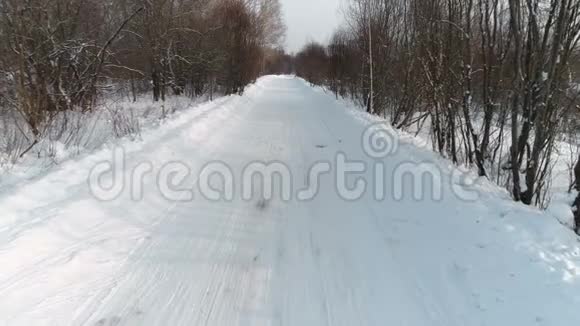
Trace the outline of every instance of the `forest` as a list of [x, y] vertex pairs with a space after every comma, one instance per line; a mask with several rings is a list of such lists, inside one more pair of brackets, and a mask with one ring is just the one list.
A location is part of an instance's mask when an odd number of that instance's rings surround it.
[[[571, 149], [569, 189], [580, 189], [580, 167], [578, 163], [578, 120], [580, 105], [580, 55], [578, 44], [580, 33], [580, 0], [349, 0], [344, 10], [344, 23], [333, 35], [328, 45], [313, 42], [305, 46], [296, 58], [297, 73], [312, 83], [324, 86], [337, 95], [354, 99], [370, 113], [386, 117], [395, 128], [415, 132], [428, 132], [435, 151], [457, 164], [476, 167], [479, 175], [507, 188], [514, 199], [528, 205], [547, 206], [550, 199], [551, 172], [563, 143]], [[580, 214], [576, 213], [576, 225], [580, 226]], [[580, 198], [574, 204], [577, 212]]]
[[[92, 112], [102, 106], [103, 99], [120, 96], [136, 101], [144, 97], [163, 104], [167, 98], [186, 97], [193, 99], [216, 94], [239, 94], [259, 76], [271, 74], [295, 74], [335, 94], [337, 98], [351, 99], [369, 113], [384, 117], [394, 128], [418, 134], [427, 132], [434, 150], [458, 165], [473, 167], [480, 175], [507, 189], [515, 201], [546, 208], [551, 200], [552, 188], [580, 189], [579, 137], [580, 85], [580, 0], [346, 0], [342, 6], [343, 21], [326, 44], [310, 42], [297, 54], [287, 54], [284, 49], [285, 25], [280, 1], [273, 0], [4, 0], [0, 4], [0, 148], [13, 163], [37, 147], [45, 139], [75, 138], [74, 131], [64, 138], [64, 130], [78, 130], [82, 114]], [[110, 111], [114, 133], [122, 136], [136, 131], [133, 114], [120, 107]], [[563, 155], [567, 161], [567, 185], [554, 185], [553, 168]], [[576, 226], [580, 224], [580, 196], [576, 201]]]
[[580, 0], [0, 0], [0, 326], [70, 325], [77, 326], [234, 326], [238, 325], [335, 326], [551, 326], [580, 324]]
[[101, 99], [114, 95], [125, 95], [134, 101], [143, 96], [151, 97], [155, 101], [162, 101], [171, 96], [185, 96], [193, 98], [203, 95], [242, 93], [244, 87], [260, 75], [270, 73], [290, 73], [288, 59], [281, 48], [286, 28], [282, 20], [280, 3], [276, 0], [8, 0], [0, 2], [0, 122], [0, 151], [11, 152], [12, 161], [20, 158], [48, 135], [54, 136], [54, 129], [68, 129], [67, 112], [84, 113], [96, 110]]

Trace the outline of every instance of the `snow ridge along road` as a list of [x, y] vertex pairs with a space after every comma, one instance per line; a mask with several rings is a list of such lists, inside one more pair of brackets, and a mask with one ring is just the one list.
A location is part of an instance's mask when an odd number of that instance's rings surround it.
[[[580, 325], [580, 247], [572, 234], [540, 212], [511, 203], [505, 193], [482, 181], [468, 190], [462, 183], [470, 178], [427, 150], [418, 148], [411, 137], [397, 134], [385, 126], [383, 130], [391, 147], [385, 158], [369, 156], [360, 138], [375, 121], [365, 114], [348, 108], [298, 78], [267, 76], [248, 88], [244, 96], [232, 96], [191, 109], [143, 136], [142, 143], [124, 143], [124, 164], [121, 174], [127, 178], [145, 161], [156, 171], [170, 162], [182, 162], [192, 170], [184, 184], [200, 184], [196, 172], [211, 162], [224, 162], [238, 177], [250, 162], [281, 162], [291, 171], [293, 191], [315, 183], [309, 176], [311, 167], [321, 162], [335, 162], [338, 154], [363, 163], [367, 168], [381, 166], [386, 191], [379, 200], [371, 187], [378, 175], [370, 169], [347, 177], [348, 189], [354, 189], [357, 176], [368, 180], [367, 192], [355, 200], [346, 200], [339, 191], [340, 183], [331, 171], [318, 179], [318, 193], [311, 200], [283, 199], [278, 192], [270, 199], [261, 198], [258, 186], [251, 200], [243, 200], [237, 191], [232, 200], [211, 201], [197, 194], [193, 200], [168, 200], [159, 189], [159, 180], [153, 172], [141, 179], [142, 200], [137, 200], [128, 187], [112, 201], [101, 201], [94, 197], [86, 181], [93, 166], [112, 158], [112, 148], [64, 164], [45, 176], [0, 194], [0, 325], [140, 325], [290, 325], [411, 325], [415, 326], [522, 325]], [[402, 177], [401, 168], [418, 167], [429, 174], [438, 191], [428, 187], [414, 194], [414, 179]], [[464, 187], [468, 197], [477, 189], [477, 198], [462, 197]]]

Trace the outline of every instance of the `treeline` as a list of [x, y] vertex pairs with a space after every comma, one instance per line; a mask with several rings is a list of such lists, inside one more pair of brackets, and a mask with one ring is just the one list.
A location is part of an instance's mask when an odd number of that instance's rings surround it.
[[509, 188], [515, 200], [528, 204], [544, 204], [556, 142], [568, 126], [576, 128], [575, 119], [578, 112], [579, 70], [580, 0], [349, 0], [344, 27], [335, 33], [327, 47], [310, 43], [297, 56], [297, 73], [314, 83], [325, 85], [338, 95], [349, 96], [361, 101], [369, 112], [386, 116], [397, 129], [424, 125], [429, 127], [435, 150], [457, 163], [477, 166], [480, 176], [486, 176]]
[[149, 93], [155, 101], [164, 100], [169, 94], [195, 96], [216, 91], [228, 94], [241, 92], [245, 86], [263, 73], [282, 69], [279, 63], [284, 54], [275, 48], [280, 47], [285, 33], [285, 26], [281, 17], [281, 7], [278, 0], [1, 0], [0, 5], [0, 113], [8, 111], [18, 112], [35, 138], [41, 137], [43, 126], [54, 116], [61, 112], [73, 110], [89, 111], [94, 109], [96, 101], [103, 93], [122, 86], [135, 98], [140, 94]]

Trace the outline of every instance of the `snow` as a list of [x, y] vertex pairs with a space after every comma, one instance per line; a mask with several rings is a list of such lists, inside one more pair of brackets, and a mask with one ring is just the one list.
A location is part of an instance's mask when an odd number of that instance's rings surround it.
[[57, 115], [46, 129], [45, 135], [39, 142], [23, 159], [18, 159], [18, 164], [13, 163], [29, 144], [26, 138], [30, 139], [35, 138], [24, 128], [26, 124], [18, 114], [16, 117], [0, 116], [0, 184], [5, 186], [15, 182], [20, 182], [43, 175], [48, 170], [58, 164], [93, 152], [105, 146], [115, 142], [120, 138], [140, 139], [142, 130], [156, 129], [170, 115], [204, 101], [205, 97], [193, 99], [183, 96], [175, 96], [168, 99], [164, 102], [154, 102], [148, 98], [141, 97], [135, 102], [120, 94], [112, 93], [106, 96], [93, 112], [68, 112]]
[[[298, 78], [267, 76], [248, 88], [243, 96], [231, 96], [178, 112], [158, 127], [141, 131], [141, 140], [112, 143], [80, 157], [68, 159], [42, 175], [0, 186], [0, 325], [353, 325], [431, 325], [435, 326], [502, 325], [574, 325], [580, 323], [580, 243], [575, 235], [548, 214], [512, 202], [507, 193], [468, 170], [460, 170], [428, 149], [420, 139], [393, 130], [377, 118], [336, 101], [332, 96]], [[375, 200], [373, 169], [346, 177], [351, 189], [358, 177], [369, 181], [366, 193], [357, 200], [342, 200], [333, 172], [320, 176], [317, 195], [310, 200], [253, 197], [249, 202], [237, 194], [232, 201], [214, 201], [198, 195], [192, 201], [168, 201], [158, 189], [155, 172], [143, 178], [143, 200], [133, 200], [128, 189], [113, 201], [102, 201], [92, 196], [86, 179], [94, 165], [111, 159], [117, 144], [123, 148], [126, 158], [124, 176], [129, 176], [133, 168], [147, 161], [156, 172], [171, 162], [185, 162], [193, 172], [183, 184], [198, 184], [197, 173], [210, 162], [224, 162], [237, 177], [250, 162], [282, 162], [292, 171], [294, 190], [307, 187], [310, 167], [319, 162], [334, 162], [338, 152], [369, 167], [383, 167], [385, 197]], [[431, 198], [427, 186], [424, 197], [416, 199], [411, 178], [398, 178], [398, 170], [415, 164], [433, 176], [431, 186], [441, 189], [442, 198]], [[370, 125], [381, 130], [391, 143], [384, 155], [366, 155], [360, 139]]]

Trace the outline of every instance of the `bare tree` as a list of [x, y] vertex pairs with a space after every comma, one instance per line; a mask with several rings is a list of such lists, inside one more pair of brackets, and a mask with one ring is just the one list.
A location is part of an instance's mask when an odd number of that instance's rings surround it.
[[[328, 85], [338, 95], [350, 95], [364, 103], [369, 111], [386, 116], [398, 128], [429, 126], [434, 149], [456, 163], [476, 166], [480, 176], [489, 178], [509, 188], [515, 201], [543, 206], [546, 202], [555, 142], [563, 131], [562, 126], [577, 101], [570, 94], [578, 68], [570, 63], [577, 52], [580, 28], [580, 1], [574, 0], [349, 0], [345, 16], [345, 27], [335, 35], [328, 47], [327, 77], [315, 79]], [[349, 85], [347, 92], [343, 85]]]

